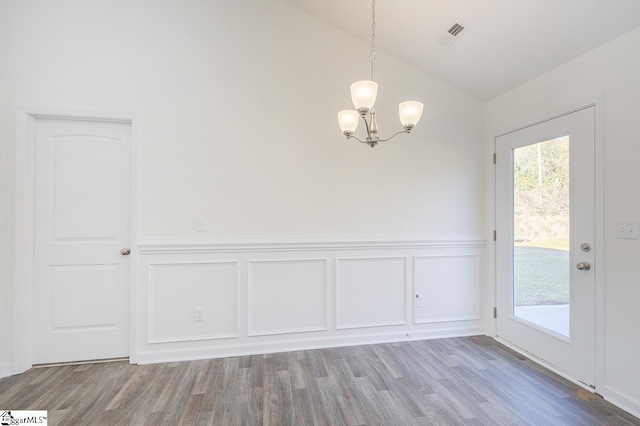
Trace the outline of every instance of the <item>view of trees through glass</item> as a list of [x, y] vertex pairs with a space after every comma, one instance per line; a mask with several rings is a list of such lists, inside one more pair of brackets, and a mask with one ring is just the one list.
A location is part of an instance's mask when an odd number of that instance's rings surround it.
[[514, 208], [514, 314], [567, 336], [569, 332], [569, 295], [570, 187], [569, 136], [565, 136], [515, 149], [513, 158]]

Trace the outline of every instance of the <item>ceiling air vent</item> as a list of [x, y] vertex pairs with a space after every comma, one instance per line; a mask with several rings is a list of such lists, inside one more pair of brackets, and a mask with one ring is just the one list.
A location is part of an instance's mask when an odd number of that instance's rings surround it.
[[455, 23], [449, 29], [449, 30], [438, 38], [438, 42], [443, 46], [447, 47], [450, 46], [464, 29], [462, 25]]
[[464, 31], [464, 27], [457, 23], [455, 23], [448, 31], [448, 33], [454, 36], [457, 36], [463, 29]]

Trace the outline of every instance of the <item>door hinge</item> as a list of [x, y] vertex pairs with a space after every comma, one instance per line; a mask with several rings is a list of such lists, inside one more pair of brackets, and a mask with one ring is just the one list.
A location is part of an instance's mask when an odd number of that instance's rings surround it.
[[493, 163], [495, 166], [496, 162], [496, 153], [493, 153]]
[[497, 241], [497, 232], [495, 229], [493, 232], [493, 240], [496, 241]]
[[497, 318], [497, 307], [494, 307], [493, 310], [493, 318]]

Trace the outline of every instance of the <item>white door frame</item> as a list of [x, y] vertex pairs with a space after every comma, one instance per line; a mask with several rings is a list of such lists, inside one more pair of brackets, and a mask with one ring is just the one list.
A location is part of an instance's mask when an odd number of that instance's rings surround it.
[[32, 337], [33, 333], [34, 239], [35, 225], [34, 221], [35, 177], [35, 147], [36, 137], [35, 128], [37, 119], [66, 119], [125, 123], [131, 124], [131, 212], [130, 216], [131, 232], [130, 312], [130, 342], [129, 357], [131, 363], [137, 363], [136, 342], [136, 305], [137, 301], [135, 279], [137, 275], [137, 237], [138, 187], [136, 132], [135, 130], [136, 120], [132, 113], [119, 113], [61, 109], [18, 107], [16, 115], [15, 222], [14, 247], [14, 274], [12, 282], [12, 293], [13, 307], [10, 316], [13, 320], [12, 328], [11, 373], [16, 375], [32, 368], [33, 352]]
[[[605, 115], [604, 111], [605, 103], [604, 94], [599, 94], [547, 113], [525, 122], [502, 131], [493, 131], [492, 146], [492, 153], [496, 153], [496, 139], [500, 136], [569, 114], [591, 106], [595, 107], [595, 245], [596, 249], [595, 258], [595, 328], [596, 376], [595, 391], [601, 394], [605, 392], [605, 258], [605, 234], [604, 169]], [[497, 256], [495, 240], [493, 242], [493, 252], [490, 257], [492, 258], [489, 266], [491, 270], [489, 275], [492, 283], [493, 299], [493, 306], [497, 306], [497, 295], [496, 264], [495, 260]], [[496, 229], [496, 175], [494, 166], [492, 172], [491, 202], [492, 210], [492, 229]], [[548, 364], [532, 355], [522, 351], [498, 338], [503, 343], [531, 359], [549, 368]], [[497, 319], [493, 318], [489, 326], [489, 334], [496, 338], [496, 331]], [[577, 384], [582, 385], [561, 372], [550, 368]]]

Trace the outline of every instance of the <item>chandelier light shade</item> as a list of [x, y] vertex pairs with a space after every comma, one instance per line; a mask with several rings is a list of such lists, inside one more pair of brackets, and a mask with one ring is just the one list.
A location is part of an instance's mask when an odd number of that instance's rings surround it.
[[356, 81], [351, 86], [351, 96], [353, 104], [357, 111], [360, 112], [364, 111], [365, 113], [372, 109], [377, 97], [378, 85], [376, 82], [368, 80]]
[[[423, 110], [423, 104], [416, 101], [407, 101], [399, 104], [399, 116], [403, 129], [386, 139], [380, 139], [378, 125], [376, 121], [374, 107], [377, 97], [378, 85], [375, 81], [375, 31], [376, 27], [375, 18], [375, 0], [372, 0], [372, 26], [371, 49], [371, 79], [358, 81], [351, 85], [351, 97], [355, 110], [343, 110], [339, 112], [338, 117], [339, 126], [347, 139], [353, 138], [362, 143], [366, 143], [373, 148], [380, 142], [388, 141], [400, 133], [409, 133], [420, 120]], [[366, 138], [362, 140], [354, 135], [361, 117], [366, 127]]]
[[343, 110], [339, 112], [338, 117], [339, 124], [342, 131], [345, 135], [349, 134], [352, 135], [356, 130], [358, 125], [359, 119], [359, 113], [355, 110]]
[[423, 104], [419, 102], [413, 101], [406, 101], [399, 104], [399, 116], [402, 126], [406, 129], [410, 129], [414, 127], [419, 121], [421, 117], [423, 109]]

